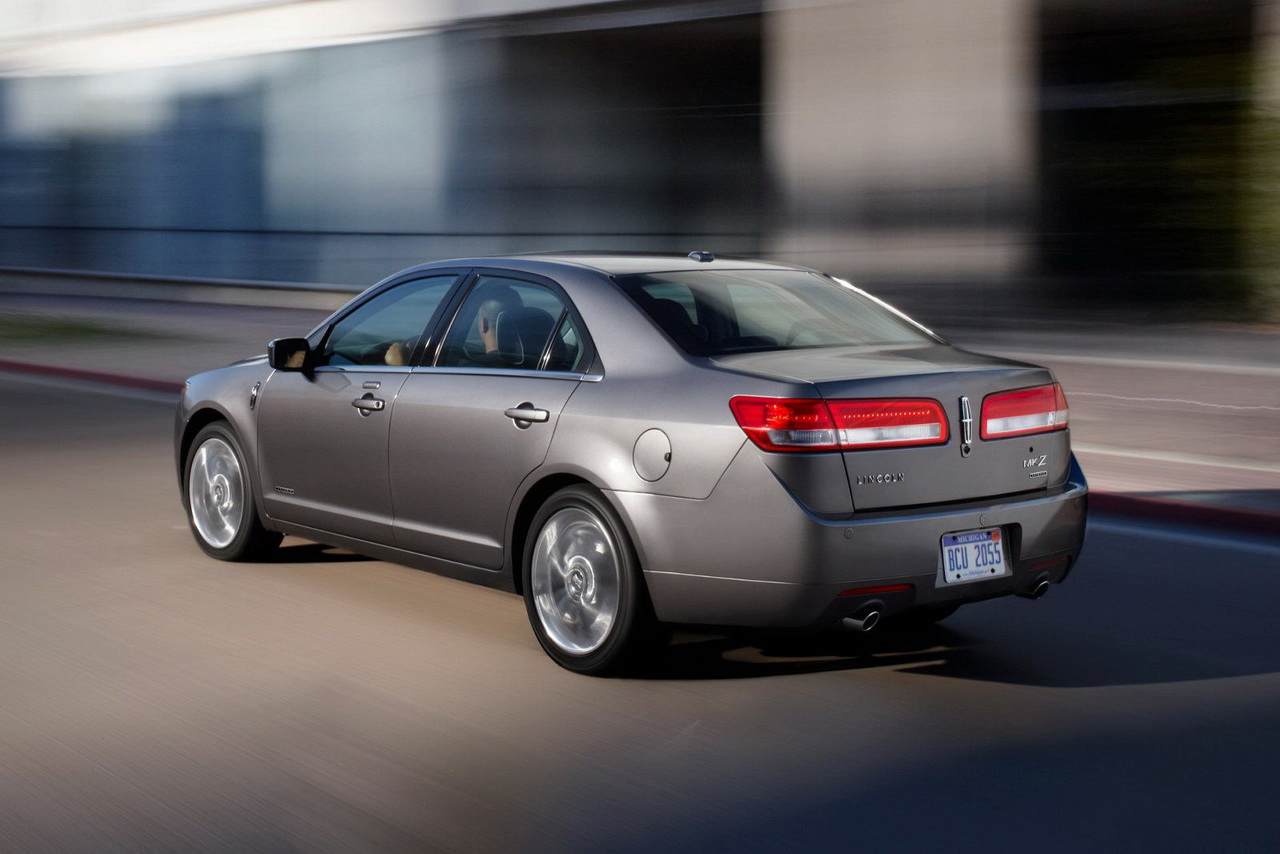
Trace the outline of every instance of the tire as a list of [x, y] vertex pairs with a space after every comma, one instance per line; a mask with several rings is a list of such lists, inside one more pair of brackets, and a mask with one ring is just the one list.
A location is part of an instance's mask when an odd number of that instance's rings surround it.
[[639, 663], [669, 636], [656, 621], [633, 547], [617, 514], [598, 491], [586, 486], [571, 486], [556, 493], [537, 511], [530, 528], [523, 555], [522, 579], [526, 608], [534, 634], [549, 657], [569, 671], [596, 676], [615, 675]]
[[195, 437], [184, 461], [183, 478], [183, 501], [190, 527], [197, 543], [205, 553], [220, 560], [239, 561], [259, 559], [267, 555], [279, 545], [283, 535], [268, 530], [261, 524], [245, 457], [234, 431], [224, 422], [214, 422], [204, 427]]

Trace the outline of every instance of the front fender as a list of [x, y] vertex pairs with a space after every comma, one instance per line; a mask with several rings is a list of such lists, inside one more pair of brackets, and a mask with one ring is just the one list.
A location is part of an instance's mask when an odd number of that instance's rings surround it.
[[264, 385], [272, 370], [263, 359], [233, 365], [193, 376], [185, 384], [175, 413], [174, 434], [175, 464], [180, 491], [183, 485], [185, 460], [192, 439], [206, 424], [219, 420], [227, 422], [235, 432], [246, 458], [251, 489], [264, 524], [268, 521], [261, 512], [262, 494], [258, 474], [259, 447], [255, 406], [251, 406], [254, 386], [260, 383]]

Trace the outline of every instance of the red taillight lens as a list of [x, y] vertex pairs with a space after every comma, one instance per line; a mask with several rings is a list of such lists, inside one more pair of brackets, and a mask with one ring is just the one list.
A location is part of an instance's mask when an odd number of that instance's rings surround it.
[[948, 439], [947, 419], [941, 405], [935, 401], [926, 399], [880, 399], [876, 400], [833, 400], [828, 403], [838, 427], [841, 446], [845, 449], [881, 448], [923, 445], [944, 444]]
[[1059, 384], [1054, 384], [1020, 389], [988, 395], [983, 401], [980, 433], [982, 440], [995, 439], [1062, 430], [1068, 426], [1068, 408], [1065, 396]]
[[877, 400], [824, 400], [748, 397], [733, 397], [730, 406], [739, 424], [756, 445], [767, 451], [813, 451], [852, 450], [942, 444], [948, 440], [947, 420], [940, 404], [932, 400], [881, 399]]
[[730, 400], [730, 406], [739, 424], [757, 446], [771, 451], [838, 450], [835, 423], [824, 401], [816, 400], [749, 397], [735, 397]]

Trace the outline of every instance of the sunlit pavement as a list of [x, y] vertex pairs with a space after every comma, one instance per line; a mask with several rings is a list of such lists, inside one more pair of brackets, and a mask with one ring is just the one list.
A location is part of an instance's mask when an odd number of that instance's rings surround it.
[[1111, 512], [1177, 523], [1209, 525], [1259, 533], [1280, 533], [1280, 329], [1228, 330], [1204, 325], [1153, 329], [1068, 329], [1039, 338], [1024, 334], [1016, 342], [998, 334], [986, 336], [991, 351], [1049, 365], [1068, 391], [1074, 448], [1095, 492], [1094, 507]]
[[1149, 328], [1120, 325], [1063, 324], [1045, 331], [957, 330], [952, 338], [968, 346], [1049, 365], [1066, 388], [1071, 407], [1072, 443], [1095, 493], [1094, 506], [1115, 513], [1178, 523], [1211, 525], [1261, 533], [1280, 533], [1280, 329], [1186, 324]]
[[169, 400], [1, 378], [0, 393], [15, 404], [1, 410], [0, 553], [0, 850], [450, 851], [711, 850], [1038, 850], [1272, 851], [1279, 835], [1280, 631], [1273, 604], [1280, 595], [1280, 543], [1270, 540], [1093, 518], [1083, 558], [1067, 581], [1040, 601], [1006, 599], [970, 606], [934, 630], [839, 638], [750, 633], [730, 637], [684, 632], [641, 679], [597, 680], [561, 672], [537, 648], [518, 597], [290, 539], [272, 564], [224, 564], [203, 557], [185, 526], [171, 461]]

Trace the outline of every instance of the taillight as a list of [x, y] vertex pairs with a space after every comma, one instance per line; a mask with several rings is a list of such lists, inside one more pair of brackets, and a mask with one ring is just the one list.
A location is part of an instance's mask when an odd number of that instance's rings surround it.
[[883, 399], [849, 400], [791, 399], [752, 397], [733, 397], [730, 406], [739, 424], [756, 445], [766, 451], [812, 451], [853, 450], [943, 444], [948, 440], [947, 418], [940, 404], [928, 399]]
[[835, 450], [839, 448], [834, 420], [824, 401], [820, 400], [743, 397], [735, 397], [730, 400], [730, 406], [739, 424], [756, 445], [765, 450], [773, 451]]
[[1047, 385], [1025, 388], [989, 395], [983, 399], [980, 434], [982, 439], [996, 439], [1061, 430], [1068, 426], [1068, 405], [1064, 394], [1058, 382]]
[[947, 419], [939, 402], [926, 399], [875, 399], [871, 400], [831, 400], [829, 404], [839, 431], [841, 446], [845, 449], [879, 448], [942, 444], [948, 441]]

